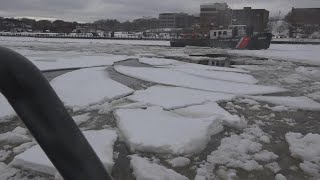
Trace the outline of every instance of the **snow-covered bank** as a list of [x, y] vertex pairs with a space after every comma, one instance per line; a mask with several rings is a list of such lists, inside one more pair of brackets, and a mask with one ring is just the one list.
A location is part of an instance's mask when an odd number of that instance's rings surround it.
[[97, 68], [93, 68], [83, 69], [64, 74], [52, 80], [51, 83], [52, 86], [58, 95], [67, 107], [73, 108], [73, 110], [77, 110], [86, 108], [91, 105], [102, 103], [131, 94], [133, 90], [109, 78], [108, 73], [106, 70], [106, 67], [99, 67]]

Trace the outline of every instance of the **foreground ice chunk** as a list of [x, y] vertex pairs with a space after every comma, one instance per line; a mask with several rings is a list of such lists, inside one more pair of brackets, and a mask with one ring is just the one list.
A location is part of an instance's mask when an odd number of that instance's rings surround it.
[[132, 95], [127, 97], [127, 99], [134, 101], [146, 103], [157, 106], [160, 106], [166, 109], [173, 109], [186, 107], [192, 105], [201, 104], [205, 102], [210, 101], [216, 102], [225, 101], [233, 99], [236, 95], [228, 94], [211, 92], [191, 89], [178, 87], [172, 87], [156, 85], [145, 90], [141, 90], [137, 91]]
[[52, 80], [51, 84], [58, 95], [62, 100], [66, 106], [73, 108], [75, 110], [83, 109], [91, 105], [101, 103], [125, 96], [132, 93], [133, 90], [109, 78], [108, 73], [105, 67], [101, 67], [97, 68], [92, 68], [77, 70], [60, 76]]
[[15, 112], [14, 110], [8, 102], [6, 98], [0, 93], [0, 123], [3, 122], [5, 122], [12, 118], [14, 115], [15, 117]]
[[221, 131], [222, 127], [219, 120], [213, 117], [209, 119], [197, 119], [187, 118], [171, 112], [164, 111], [159, 107], [152, 107], [145, 110], [141, 109], [124, 109], [116, 110], [114, 114], [117, 120], [118, 127], [128, 145], [132, 151], [138, 150], [144, 152], [164, 153], [177, 154], [192, 154], [200, 152], [205, 148], [212, 135]]
[[142, 63], [155, 66], [169, 65], [184, 64], [184, 62], [179, 61], [170, 59], [160, 58], [151, 58], [141, 57], [143, 58], [139, 58], [139, 62]]
[[264, 94], [287, 91], [281, 88], [275, 87], [238, 83], [226, 81], [209, 79], [196, 76], [181, 72], [166, 68], [159, 68], [139, 67], [115, 66], [114, 69], [120, 73], [136, 78], [143, 80], [157, 83], [167, 85], [177, 86], [210, 91], [227, 93], [236, 94], [246, 94], [250, 95], [259, 94]]
[[174, 112], [183, 116], [194, 118], [207, 118], [213, 116], [220, 116], [220, 118], [223, 122], [223, 124], [232, 127], [238, 128], [242, 128], [246, 127], [246, 121], [238, 116], [236, 115], [232, 115], [227, 111], [220, 107], [217, 103], [213, 102], [209, 102], [204, 104], [200, 105], [189, 106], [189, 107], [179, 109], [175, 109]]
[[[104, 129], [106, 130], [92, 131], [87, 131], [83, 132], [84, 136], [85, 136], [96, 153], [102, 162], [110, 172], [114, 164], [113, 157], [113, 145], [117, 139], [117, 135], [116, 131], [110, 130]], [[43, 151], [38, 144], [21, 154], [16, 156], [10, 165], [15, 167], [33, 171], [50, 175], [54, 176], [57, 172], [57, 171], [51, 162]]]
[[110, 66], [114, 64], [116, 62], [125, 60], [131, 58], [135, 58], [131, 56], [121, 55], [113, 55], [93, 56], [89, 56], [77, 55], [79, 56], [67, 57], [50, 58], [49, 60], [47, 57], [41, 58], [31, 58], [31, 60], [39, 69], [44, 71], [53, 70], [77, 68], [83, 68], [99, 66]]
[[314, 134], [310, 133], [305, 136], [299, 133], [293, 133], [291, 132], [286, 134], [286, 141], [288, 142], [290, 151], [293, 157], [301, 159], [304, 162], [299, 165], [302, 170], [307, 174], [315, 177], [320, 178], [320, 135], [318, 134]]
[[133, 173], [137, 180], [188, 180], [188, 178], [177, 173], [171, 169], [167, 169], [166, 167], [160, 165], [149, 161], [148, 159], [142, 158], [136, 155], [131, 155], [130, 158], [131, 159], [130, 163], [133, 170]]
[[319, 111], [320, 109], [320, 103], [318, 103], [314, 101], [313, 100], [303, 96], [301, 97], [287, 97], [269, 96], [249, 96], [247, 97], [258, 101], [263, 101], [269, 103], [271, 103], [277, 105], [282, 105], [288, 107], [297, 108], [295, 109], [310, 110]]

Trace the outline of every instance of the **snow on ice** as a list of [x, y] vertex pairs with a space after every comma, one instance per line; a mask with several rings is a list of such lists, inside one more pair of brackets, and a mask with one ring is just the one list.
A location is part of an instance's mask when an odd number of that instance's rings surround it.
[[287, 91], [285, 89], [276, 87], [265, 86], [231, 82], [227, 81], [209, 79], [196, 76], [176, 71], [166, 68], [159, 68], [139, 67], [115, 66], [114, 69], [120, 73], [136, 78], [143, 80], [157, 83], [167, 85], [177, 86], [196, 89], [203, 90], [218, 92], [237, 94], [264, 94]]
[[16, 113], [15, 112], [11, 106], [8, 102], [6, 98], [0, 93], [0, 123], [2, 122], [6, 122], [14, 116], [15, 116]]
[[101, 103], [122, 97], [132, 93], [133, 90], [109, 78], [108, 73], [105, 67], [99, 67], [97, 68], [92, 68], [77, 70], [60, 76], [52, 80], [51, 84], [58, 95], [67, 107], [73, 108], [74, 111], [87, 108], [88, 106]]
[[178, 87], [173, 87], [157, 85], [149, 88], [145, 90], [141, 90], [135, 91], [133, 95], [127, 97], [128, 100], [139, 102], [146, 103], [157, 106], [160, 106], [167, 110], [186, 107], [192, 105], [202, 104], [208, 101], [216, 102], [225, 101], [233, 99], [235, 95], [220, 93], [211, 92], [191, 89], [184, 88]]
[[143, 158], [136, 155], [131, 155], [130, 158], [130, 164], [133, 170], [133, 174], [136, 178], [138, 180], [188, 180], [188, 178], [182, 175], [177, 173], [171, 169], [167, 169], [167, 168], [163, 166], [150, 161], [149, 159]]
[[[110, 130], [104, 129], [106, 130], [92, 131], [88, 131], [82, 132], [87, 139], [89, 143], [95, 151], [102, 162], [110, 172], [114, 164], [113, 157], [113, 148], [114, 144], [118, 137], [116, 131]], [[54, 166], [43, 151], [39, 145], [37, 145], [27, 150], [23, 153], [15, 156], [14, 160], [10, 163], [11, 166], [24, 169], [46, 174], [54, 176], [57, 172]]]
[[[318, 111], [320, 110], [320, 104], [306, 97], [300, 96], [302, 97], [297, 97], [271, 96], [248, 96], [248, 98], [253, 99], [259, 101], [263, 101], [269, 103], [271, 103], [277, 105], [282, 105], [288, 107], [305, 110], [309, 110]], [[279, 109], [277, 110], [283, 110], [283, 108]]]
[[[187, 118], [171, 112], [163, 111], [163, 109], [159, 107], [150, 107], [145, 110], [143, 109], [124, 109], [116, 110], [114, 113], [119, 129], [131, 151], [137, 151], [158, 153], [183, 154], [192, 154], [200, 152], [205, 148], [211, 137], [213, 135], [219, 132], [223, 129], [219, 120], [213, 117], [206, 119], [197, 119]], [[179, 131], [177, 131], [177, 127], [179, 127]]]
[[299, 133], [295, 133], [291, 132], [286, 134], [286, 141], [288, 142], [290, 151], [292, 156], [299, 159], [303, 161], [299, 166], [306, 174], [319, 178], [320, 178], [320, 135], [318, 134], [314, 134], [310, 133], [306, 135], [305, 136]]
[[78, 55], [78, 56], [66, 57], [50, 58], [46, 57], [42, 58], [37, 57], [35, 58], [30, 58], [33, 63], [42, 71], [55, 70], [69, 69], [76, 68], [84, 68], [100, 66], [110, 66], [114, 64], [116, 62], [121, 61], [132, 58], [136, 58], [137, 57], [122, 55], [109, 55], [93, 56], [89, 56]]
[[232, 115], [227, 111], [220, 107], [217, 103], [213, 102], [210, 102], [200, 105], [189, 106], [189, 107], [179, 109], [175, 109], [174, 112], [183, 116], [189, 117], [192, 118], [203, 118], [216, 117], [218, 116], [220, 120], [221, 119], [223, 124], [227, 126], [238, 128], [245, 128], [247, 124], [245, 120], [236, 115]]

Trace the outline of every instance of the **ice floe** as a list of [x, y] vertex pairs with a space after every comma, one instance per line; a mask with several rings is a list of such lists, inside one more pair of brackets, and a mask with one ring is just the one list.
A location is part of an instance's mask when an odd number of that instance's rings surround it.
[[135, 91], [133, 95], [127, 97], [127, 99], [138, 102], [146, 103], [157, 106], [160, 106], [167, 110], [186, 107], [192, 105], [202, 104], [205, 102], [210, 101], [214, 102], [227, 101], [233, 99], [236, 95], [228, 94], [211, 92], [191, 89], [178, 87], [173, 87], [157, 85], [149, 88], [145, 90], [141, 90]]
[[169, 162], [169, 165], [170, 163], [172, 167], [182, 167], [186, 166], [190, 164], [190, 159], [188, 158], [182, 157], [179, 157], [175, 158], [171, 160], [167, 161]]
[[130, 158], [130, 163], [131, 167], [133, 170], [133, 174], [136, 178], [138, 180], [188, 180], [188, 178], [182, 175], [177, 173], [171, 169], [167, 169], [167, 168], [161, 165], [155, 163], [145, 158], [142, 158], [136, 155], [131, 155]]
[[240, 168], [247, 171], [260, 170], [263, 168], [257, 161], [269, 162], [277, 158], [277, 155], [271, 152], [262, 149], [262, 144], [261, 137], [267, 135], [257, 126], [251, 126], [253, 127], [246, 128], [242, 134], [238, 135], [231, 135], [230, 137], [226, 137], [221, 140], [221, 145], [207, 157], [207, 163], [201, 166], [197, 171], [199, 177], [210, 177], [217, 166], [225, 166], [229, 168]]
[[192, 118], [208, 118], [212, 116], [216, 118], [218, 115], [219, 119], [221, 119], [223, 124], [227, 126], [238, 128], [245, 128], [247, 124], [245, 120], [244, 119], [239, 117], [240, 116], [230, 114], [229, 112], [219, 106], [217, 103], [213, 102], [209, 102], [204, 104], [200, 105], [189, 106], [189, 107], [179, 109], [175, 109], [174, 112], [183, 116], [184, 116]]
[[150, 65], [155, 66], [159, 66], [172, 65], [183, 64], [184, 62], [179, 61], [170, 59], [160, 58], [151, 58], [141, 57], [140, 59], [139, 57], [139, 62]]
[[306, 135], [305, 136], [299, 133], [296, 133], [290, 132], [285, 135], [287, 143], [288, 142], [290, 151], [292, 156], [299, 159], [303, 161], [299, 166], [306, 174], [319, 178], [320, 178], [320, 135], [318, 134], [314, 134], [310, 133]]
[[74, 112], [75, 111], [86, 108], [91, 105], [102, 103], [125, 96], [132, 93], [133, 90], [109, 78], [108, 73], [105, 67], [99, 67], [97, 68], [92, 68], [77, 70], [60, 76], [52, 80], [51, 84], [58, 95], [67, 107], [73, 108]]
[[248, 73], [250, 72], [242, 69], [237, 68], [233, 68], [223, 67], [211, 66], [198, 64], [190, 63], [185, 63], [183, 64], [179, 64], [163, 66], [164, 67], [171, 68], [192, 69], [196, 70], [217, 71], [233, 72], [242, 73]]
[[15, 176], [19, 171], [18, 169], [12, 168], [5, 164], [6, 163], [0, 162], [0, 179], [3, 180], [7, 180]]
[[85, 113], [85, 114], [74, 116], [72, 117], [75, 122], [77, 125], [81, 125], [83, 123], [87, 122], [91, 117], [90, 118], [90, 113]]
[[[114, 144], [118, 137], [116, 131], [104, 129], [105, 130], [93, 131], [88, 131], [82, 132], [102, 162], [110, 172], [114, 164], [113, 157], [113, 148]], [[14, 159], [10, 164], [14, 167], [20, 168], [50, 175], [54, 176], [57, 172], [54, 166], [40, 147], [39, 145], [36, 145], [21, 154], [17, 155]]]
[[238, 73], [234, 72], [221, 71], [203, 70], [188, 68], [170, 68], [176, 71], [183, 72], [188, 74], [211, 79], [228, 81], [235, 82], [251, 84], [254, 84], [258, 82], [259, 81], [252, 76], [247, 74]]
[[0, 123], [2, 122], [6, 122], [12, 118], [16, 114], [14, 110], [8, 102], [6, 98], [0, 93]]
[[223, 129], [220, 120], [212, 117], [208, 119], [199, 119], [187, 118], [171, 112], [163, 111], [163, 109], [159, 107], [150, 107], [147, 109], [120, 109], [115, 111], [114, 114], [117, 121], [118, 127], [125, 140], [125, 141], [132, 151], [136, 151], [159, 153], [182, 154], [192, 154], [200, 152], [205, 148], [211, 137], [213, 135], [219, 132]]
[[157, 83], [167, 85], [177, 86], [210, 91], [227, 93], [238, 94], [246, 94], [250, 95], [259, 94], [264, 94], [287, 91], [285, 89], [277, 87], [273, 87], [267, 86], [238, 83], [226, 81], [209, 79], [196, 76], [192, 75], [166, 68], [159, 68], [139, 67], [115, 66], [114, 69], [120, 73], [136, 78], [143, 80]]
[[63, 57], [53, 58], [51, 57], [50, 59], [46, 58], [32, 58], [30, 59], [39, 69], [44, 71], [53, 70], [69, 69], [76, 68], [83, 68], [99, 66], [110, 66], [114, 64], [116, 62], [121, 61], [132, 58], [136, 58], [132, 56], [120, 55], [112, 55], [108, 54], [110, 55], [92, 56], [85, 56], [81, 55], [70, 57]]
[[[299, 97], [295, 97], [277, 96], [249, 96], [247, 97], [256, 100], [274, 104], [277, 105], [282, 105], [288, 107], [305, 110], [313, 110], [317, 111], [320, 110], [320, 103], [313, 101], [313, 100], [303, 96]], [[283, 110], [283, 108], [279, 109], [277, 110]]]
[[13, 130], [13, 131], [0, 134], [0, 144], [5, 144], [16, 145], [24, 143], [32, 140], [29, 136], [25, 135], [27, 134], [27, 130], [24, 128], [18, 127]]

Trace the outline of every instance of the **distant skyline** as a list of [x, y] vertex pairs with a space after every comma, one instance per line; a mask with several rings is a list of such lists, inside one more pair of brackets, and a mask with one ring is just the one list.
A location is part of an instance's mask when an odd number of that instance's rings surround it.
[[50, 19], [48, 20], [62, 19], [68, 21], [91, 22], [101, 19], [117, 19], [121, 21], [131, 20], [145, 16], [158, 17], [158, 14], [164, 12], [184, 12], [192, 14], [198, 14], [200, 10], [200, 4], [205, 3], [226, 2], [231, 8], [238, 9], [248, 6], [255, 8], [262, 8], [270, 11], [270, 16], [278, 16], [280, 10], [282, 12], [282, 16], [288, 13], [292, 7], [303, 8], [311, 8], [320, 7], [320, 0], [227, 0], [223, 1], [205, 0], [160, 0], [162, 1], [154, 0], [93, 0], [89, 1], [85, 0], [7, 0], [0, 0], [0, 16], [5, 17], [31, 17], [37, 19]]

